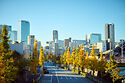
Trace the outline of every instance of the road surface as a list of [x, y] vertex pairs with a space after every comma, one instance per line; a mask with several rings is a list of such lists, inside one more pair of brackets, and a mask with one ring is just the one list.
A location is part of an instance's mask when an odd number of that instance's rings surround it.
[[40, 82], [41, 83], [94, 83], [92, 81], [86, 78], [81, 76], [81, 75], [76, 74], [69, 70], [67, 70], [57, 67], [53, 66], [53, 64], [51, 63], [46, 63], [45, 61], [45, 65], [47, 68], [48, 71], [49, 69], [49, 74], [44, 74], [44, 76]]

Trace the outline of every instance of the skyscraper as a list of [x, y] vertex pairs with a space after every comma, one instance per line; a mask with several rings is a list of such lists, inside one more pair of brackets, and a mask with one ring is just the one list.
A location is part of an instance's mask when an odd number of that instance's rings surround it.
[[34, 35], [29, 35], [28, 38], [28, 42], [27, 40], [28, 44], [29, 45], [33, 48], [34, 47], [34, 43], [35, 37]]
[[37, 46], [38, 44], [37, 49], [40, 50], [41, 46], [41, 41], [37, 41]]
[[58, 31], [57, 30], [53, 30], [52, 35], [52, 41], [55, 41], [53, 42], [58, 41]]
[[66, 48], [66, 50], [69, 46], [69, 42], [71, 42], [71, 37], [68, 39], [64, 39], [64, 48]]
[[115, 24], [105, 24], [105, 40], [110, 40], [111, 42], [111, 50], [114, 46], [115, 40], [115, 38], [114, 25]]
[[[29, 35], [28, 38], [27, 44], [28, 44], [26, 48], [27, 50], [28, 48], [27, 53], [28, 53], [31, 55], [33, 54], [34, 43], [35, 37], [34, 35]], [[30, 52], [28, 52], [28, 51], [29, 51]]]
[[86, 35], [86, 39], [87, 43], [92, 44], [99, 42], [101, 42], [101, 34], [95, 33], [91, 33]]
[[17, 31], [13, 30], [11, 33], [11, 37], [13, 42], [17, 41]]
[[24, 20], [20, 20], [19, 22], [19, 26], [18, 37], [19, 42], [23, 42], [26, 46], [27, 42], [28, 35], [30, 35], [30, 23], [29, 22]]
[[54, 44], [54, 55], [58, 55], [59, 48], [58, 47], [58, 43], [56, 41]]

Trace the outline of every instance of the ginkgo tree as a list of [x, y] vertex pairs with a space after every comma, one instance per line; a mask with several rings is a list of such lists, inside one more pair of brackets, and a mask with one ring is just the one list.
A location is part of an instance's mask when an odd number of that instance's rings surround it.
[[18, 70], [19, 70], [17, 66], [16, 67], [14, 61], [13, 56], [10, 55], [12, 55], [12, 51], [9, 50], [9, 44], [8, 44], [10, 36], [8, 36], [8, 30], [6, 25], [3, 25], [2, 31], [0, 31], [1, 42], [0, 43], [0, 70], [1, 68], [0, 73], [0, 81], [5, 81], [2, 83], [7, 82], [8, 83], [14, 81], [17, 77]]
[[63, 62], [64, 66], [68, 67], [67, 66], [67, 60], [66, 62], [67, 54], [67, 49], [66, 49], [63, 56]]
[[43, 47], [41, 46], [39, 58], [39, 64], [42, 68], [44, 65], [45, 59], [44, 50], [43, 52]]
[[49, 55], [47, 55], [46, 58], [47, 62], [49, 62]]
[[118, 69], [113, 69], [112, 72], [111, 76], [112, 78], [113, 83], [115, 83], [115, 81], [116, 81], [123, 78], [123, 76], [118, 74], [120, 73], [120, 68], [116, 68]]
[[4, 65], [5, 67], [4, 62], [2, 59], [2, 56], [0, 56], [0, 83], [5, 83], [5, 79], [3, 75], [5, 70], [3, 69], [5, 68]]
[[85, 60], [85, 68], [87, 68], [87, 73], [89, 68], [90, 68], [89, 61], [90, 63], [89, 58], [89, 52], [87, 51], [88, 52], [84, 55], [86, 55]]
[[[5, 79], [3, 75], [5, 70], [4, 71], [5, 66], [3, 58], [3, 56], [1, 56], [2, 54], [1, 43], [0, 41], [0, 83], [5, 83]], [[0, 38], [2, 34], [1, 33], [1, 29], [0, 32]]]
[[37, 72], [38, 60], [37, 56], [38, 58], [38, 54], [37, 45], [37, 40], [34, 40], [34, 44], [33, 55], [31, 58], [30, 67], [30, 69], [36, 76]]
[[78, 72], [79, 70], [79, 66], [80, 68], [78, 61], [79, 61], [79, 57], [80, 49], [78, 44], [77, 47], [77, 48], [75, 52], [75, 59]]
[[72, 55], [72, 59], [73, 69], [77, 68], [76, 67], [77, 60], [76, 62], [75, 57], [76, 59], [75, 51], [75, 47], [73, 47], [73, 48], [72, 52], [73, 50]]
[[94, 45], [93, 47], [92, 45], [92, 49], [90, 55], [92, 56], [89, 58], [89, 62], [90, 68], [93, 72], [93, 77], [94, 75], [95, 70], [97, 70], [97, 63], [98, 61], [95, 55]]
[[62, 66], [64, 62], [63, 61], [63, 55], [60, 55], [60, 60]]
[[105, 74], [106, 62], [104, 57], [103, 54], [102, 50], [101, 49], [100, 58], [98, 62], [98, 68], [97, 69], [99, 73], [100, 71], [101, 76], [101, 80], [102, 78]]
[[110, 54], [110, 58], [109, 62], [106, 63], [106, 72], [108, 73], [113, 72], [111, 71], [117, 67], [116, 61], [113, 59], [115, 58], [113, 54]]
[[98, 71], [99, 74], [100, 72], [101, 78], [105, 75], [107, 75], [104, 73], [111, 73], [112, 71], [111, 77], [113, 78], [112, 81], [115, 82], [117, 80], [122, 78], [122, 76], [119, 76], [119, 74], [120, 70], [115, 68], [117, 67], [117, 65], [115, 59], [113, 58], [115, 58], [112, 52], [112, 55], [110, 55], [110, 61], [108, 62], [106, 62], [105, 57], [103, 55], [102, 49], [100, 53], [100, 58], [98, 59], [96, 55], [96, 52], [93, 45], [90, 54], [87, 50], [86, 54], [83, 46], [83, 45], [82, 43], [80, 48], [78, 44], [77, 49], [74, 48], [76, 47], [73, 47], [71, 55], [69, 49], [69, 48], [65, 50], [64, 55], [61, 55], [60, 62], [61, 60], [61, 64], [62, 64], [67, 67], [67, 66], [69, 67], [71, 63], [73, 66], [73, 70], [76, 70], [76, 66], [78, 71], [80, 71], [80, 69], [81, 69], [83, 73], [83, 69], [86, 68], [87, 68], [87, 72], [88, 74], [88, 69], [92, 70], [93, 78], [94, 76], [94, 72], [97, 71]]
[[72, 61], [69, 48], [68, 49], [66, 58], [66, 62], [68, 65], [68, 70], [69, 68], [69, 67]]
[[85, 64], [85, 52], [83, 47], [83, 43], [82, 42], [80, 49], [80, 51], [78, 56], [79, 60], [78, 58], [78, 63], [82, 72], [83, 72], [83, 71]]
[[[122, 76], [118, 74], [120, 73], [120, 69], [119, 68], [117, 68], [117, 64], [115, 60], [115, 57], [113, 53], [112, 54], [110, 53], [110, 61], [109, 62], [107, 62], [107, 64], [106, 64], [106, 71], [107, 73], [111, 73], [112, 81], [113, 83], [119, 79], [124, 78]], [[112, 73], [111, 72], [112, 72]]]

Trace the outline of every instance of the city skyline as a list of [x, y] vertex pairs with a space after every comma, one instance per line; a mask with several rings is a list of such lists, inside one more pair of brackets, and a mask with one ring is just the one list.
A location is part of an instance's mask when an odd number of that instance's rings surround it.
[[[51, 34], [52, 30], [58, 30], [59, 36], [59, 40], [63, 40], [70, 37], [73, 39], [80, 39], [85, 40], [85, 35], [89, 33], [98, 33], [102, 34], [102, 40], [104, 40], [105, 34], [105, 24], [108, 23], [113, 23], [115, 27], [115, 36], [116, 42], [120, 40], [121, 39], [125, 39], [124, 37], [125, 33], [124, 32], [125, 12], [124, 7], [125, 9], [125, 1], [121, 0], [118, 1], [114, 0], [107, 0], [100, 2], [99, 0], [93, 1], [92, 0], [86, 1], [74, 1], [76, 0], [68, 1], [55, 1], [57, 0], [51, 1], [40, 1], [38, 0], [37, 2], [31, 1], [26, 1], [23, 3], [24, 1], [15, 1], [15, 0], [10, 2], [9, 0], [1, 0], [1, 5], [0, 10], [1, 8], [2, 12], [0, 15], [0, 24], [2, 24], [11, 25], [13, 29], [18, 31], [18, 20], [26, 20], [30, 22], [31, 28], [31, 35], [35, 35], [38, 40], [40, 40], [43, 46], [45, 45], [45, 42], [51, 40], [52, 36]], [[34, 3], [35, 5], [36, 3], [35, 7], [32, 7]], [[11, 15], [6, 15], [9, 13]], [[107, 5], [106, 7], [103, 5]], [[108, 3], [105, 2], [109, 1], [108, 2]], [[24, 4], [23, 5], [23, 6], [20, 5]], [[13, 22], [12, 20], [13, 18]]]

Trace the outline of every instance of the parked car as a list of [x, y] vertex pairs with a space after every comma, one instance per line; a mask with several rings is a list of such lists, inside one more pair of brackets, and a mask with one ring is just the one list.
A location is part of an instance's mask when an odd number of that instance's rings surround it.
[[47, 70], [47, 67], [43, 67], [43, 70]]
[[43, 70], [44, 74], [49, 74], [49, 70], [48, 72], [47, 67], [43, 67]]
[[44, 70], [44, 74], [49, 74], [49, 71], [48, 70]]

